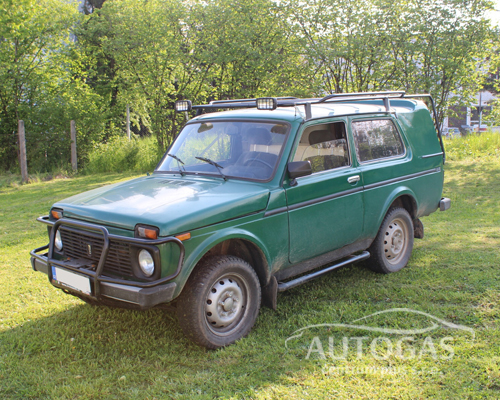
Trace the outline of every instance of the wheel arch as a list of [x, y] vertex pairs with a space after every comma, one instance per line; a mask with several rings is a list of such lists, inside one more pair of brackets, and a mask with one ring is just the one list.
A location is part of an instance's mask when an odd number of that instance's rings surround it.
[[387, 211], [391, 209], [396, 207], [400, 207], [406, 209], [412, 218], [413, 219], [417, 218], [417, 212], [418, 208], [417, 203], [415, 199], [412, 195], [408, 194], [401, 194], [401, 195], [394, 199], [390, 206], [388, 207]]
[[194, 270], [202, 261], [211, 256], [224, 255], [232, 255], [242, 259], [252, 266], [258, 276], [261, 286], [268, 285], [270, 278], [269, 255], [265, 246], [256, 236], [246, 231], [240, 230], [233, 230], [229, 233], [224, 231], [218, 232], [207, 239], [197, 247], [197, 251], [193, 253], [184, 261], [184, 265], [188, 267], [182, 277], [182, 287], [179, 287], [179, 293]]
[[207, 258], [212, 256], [223, 255], [231, 255], [240, 258], [250, 264], [257, 274], [262, 287], [268, 283], [270, 275], [269, 271], [267, 258], [259, 246], [247, 238], [242, 238], [236, 237], [234, 238], [224, 240], [218, 243], [206, 252], [198, 262], [198, 263]]
[[412, 219], [416, 219], [418, 212], [418, 203], [414, 192], [410, 188], [406, 187], [399, 187], [392, 192], [390, 196], [388, 196], [383, 208], [383, 212], [380, 214], [379, 219], [377, 223], [377, 233], [385, 217], [391, 208], [400, 207], [406, 209], [410, 215]]

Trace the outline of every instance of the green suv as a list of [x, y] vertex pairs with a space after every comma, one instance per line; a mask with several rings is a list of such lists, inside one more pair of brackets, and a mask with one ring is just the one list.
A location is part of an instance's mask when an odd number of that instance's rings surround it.
[[330, 95], [321, 99], [267, 98], [216, 101], [203, 105], [193, 105], [187, 100], [176, 102], [176, 112], [198, 112], [185, 125], [151, 175], [94, 190], [57, 202], [48, 215], [37, 219], [48, 226], [49, 244], [30, 252], [33, 269], [47, 274], [52, 285], [89, 303], [143, 309], [174, 303], [182, 329], [189, 338], [208, 349], [226, 346], [248, 334], [256, 319], [261, 303], [275, 309], [278, 293], [345, 265], [366, 259], [370, 269], [384, 273], [395, 272], [406, 266], [412, 251], [414, 237], [423, 238], [423, 226], [419, 218], [450, 207], [450, 199], [442, 198], [444, 151], [440, 134], [423, 99], [435, 109], [430, 95], [406, 95], [403, 91]]

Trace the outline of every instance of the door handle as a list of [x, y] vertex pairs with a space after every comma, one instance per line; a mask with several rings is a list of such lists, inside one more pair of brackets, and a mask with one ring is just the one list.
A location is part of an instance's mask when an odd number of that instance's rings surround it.
[[352, 184], [358, 182], [360, 180], [360, 176], [358, 175], [354, 175], [356, 176], [352, 176], [348, 178], [347, 179], [348, 183]]

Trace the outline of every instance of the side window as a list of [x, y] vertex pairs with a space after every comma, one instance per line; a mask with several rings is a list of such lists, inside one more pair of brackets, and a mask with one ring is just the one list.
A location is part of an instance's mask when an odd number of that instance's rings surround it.
[[404, 154], [405, 150], [399, 133], [396, 127], [392, 121], [388, 119], [379, 119], [377, 120], [372, 120], [352, 121], [352, 127], [353, 135], [355, 140], [357, 156], [360, 162], [365, 162], [379, 159], [392, 157]]
[[310, 161], [313, 173], [332, 169], [350, 165], [346, 131], [344, 122], [333, 123], [317, 125], [306, 128], [303, 132], [294, 156], [293, 161]]

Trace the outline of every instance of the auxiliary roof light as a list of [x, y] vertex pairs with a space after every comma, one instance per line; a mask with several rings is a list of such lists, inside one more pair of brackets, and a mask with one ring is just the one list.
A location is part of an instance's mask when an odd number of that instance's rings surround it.
[[262, 98], [257, 98], [256, 101], [257, 105], [257, 109], [262, 110], [273, 110], [277, 108], [277, 99], [272, 97], [266, 97]]
[[175, 110], [178, 112], [187, 112], [192, 110], [192, 102], [189, 100], [180, 100], [175, 102]]

